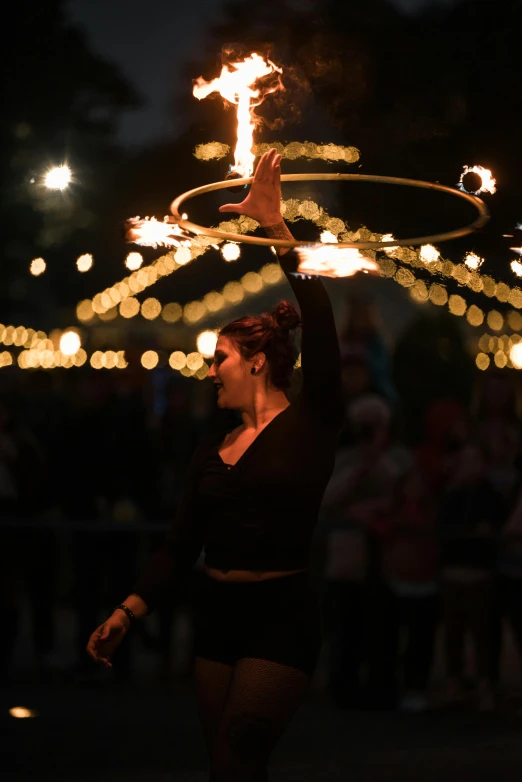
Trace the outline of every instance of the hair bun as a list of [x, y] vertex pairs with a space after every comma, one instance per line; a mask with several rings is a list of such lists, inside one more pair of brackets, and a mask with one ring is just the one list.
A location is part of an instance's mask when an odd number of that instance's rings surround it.
[[283, 300], [274, 307], [271, 313], [272, 316], [278, 329], [288, 332], [297, 328], [301, 325], [300, 315], [294, 305], [290, 301]]

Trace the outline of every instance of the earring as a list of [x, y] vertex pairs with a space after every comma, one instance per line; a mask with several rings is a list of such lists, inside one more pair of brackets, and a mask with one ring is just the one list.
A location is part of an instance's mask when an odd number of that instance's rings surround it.
[[255, 366], [252, 366], [251, 369], [251, 374], [254, 375], [256, 374], [256, 370]]

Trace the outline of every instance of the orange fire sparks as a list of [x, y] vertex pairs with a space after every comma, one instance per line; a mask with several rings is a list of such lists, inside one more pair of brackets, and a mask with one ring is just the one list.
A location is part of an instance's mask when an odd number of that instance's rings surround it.
[[210, 82], [206, 82], [201, 76], [194, 81], [193, 95], [200, 100], [212, 93], [217, 92], [230, 103], [237, 105], [237, 142], [234, 155], [235, 162], [231, 169], [242, 177], [252, 176], [255, 157], [252, 151], [253, 135], [256, 125], [255, 107], [261, 103], [267, 95], [283, 88], [280, 75], [275, 83], [270, 86], [254, 88], [258, 81], [274, 73], [282, 74], [282, 69], [277, 67], [272, 61], [266, 60], [258, 54], [253, 53], [243, 60], [223, 66], [220, 76]]
[[374, 274], [379, 274], [380, 268], [376, 262], [363, 256], [356, 248], [337, 248], [333, 245], [319, 247], [300, 247], [296, 248], [299, 259], [298, 273], [338, 278], [353, 276], [358, 272]]
[[149, 246], [155, 248], [159, 246], [173, 246], [178, 247], [191, 244], [187, 236], [177, 224], [164, 221], [159, 221], [153, 217], [142, 220], [138, 217], [127, 220], [127, 240], [143, 246]]

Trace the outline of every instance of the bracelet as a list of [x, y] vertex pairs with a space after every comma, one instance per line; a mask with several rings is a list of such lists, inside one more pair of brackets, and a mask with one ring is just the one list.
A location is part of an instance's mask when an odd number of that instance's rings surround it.
[[134, 614], [129, 607], [123, 604], [117, 605], [115, 610], [121, 609], [126, 614], [129, 619], [131, 623], [136, 620], [136, 618]]

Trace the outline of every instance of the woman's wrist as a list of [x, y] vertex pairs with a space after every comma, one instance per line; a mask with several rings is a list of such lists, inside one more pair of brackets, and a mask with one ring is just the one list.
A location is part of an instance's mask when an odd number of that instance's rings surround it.
[[284, 222], [282, 215], [279, 213], [275, 213], [273, 214], [269, 214], [265, 216], [261, 219], [259, 221], [260, 226], [265, 229], [272, 226], [279, 225]]
[[117, 620], [120, 625], [126, 630], [130, 629], [132, 623], [130, 619], [120, 610], [115, 609], [113, 613], [111, 618]]
[[[267, 223], [262, 226], [265, 232], [269, 238], [273, 238], [278, 240], [293, 241], [294, 239], [285, 222], [281, 215], [279, 218], [279, 222], [273, 223]], [[278, 247], [276, 250], [279, 257], [286, 254], [293, 248]]]

